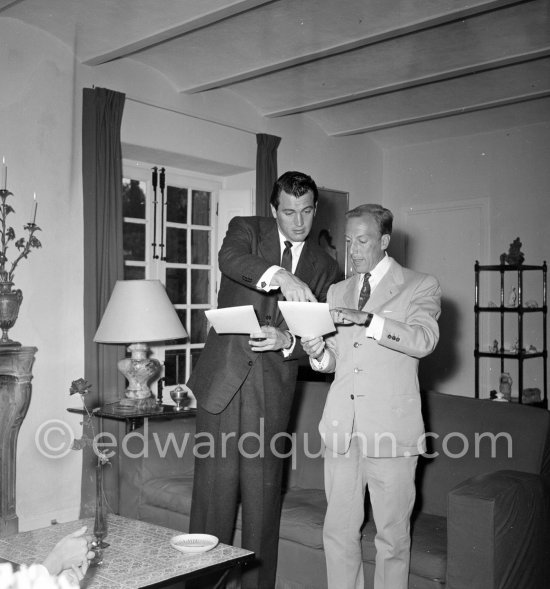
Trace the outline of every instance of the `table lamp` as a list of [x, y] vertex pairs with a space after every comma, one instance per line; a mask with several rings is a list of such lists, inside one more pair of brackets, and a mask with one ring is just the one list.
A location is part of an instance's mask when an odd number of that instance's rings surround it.
[[187, 334], [160, 280], [120, 280], [116, 283], [94, 338], [94, 342], [112, 344], [130, 344], [127, 349], [132, 356], [118, 361], [118, 368], [128, 381], [125, 396], [120, 402], [120, 406], [126, 406], [130, 409], [151, 409], [157, 404], [148, 385], [161, 374], [161, 365], [159, 361], [149, 357], [149, 348], [146, 342], [162, 341], [185, 338]]

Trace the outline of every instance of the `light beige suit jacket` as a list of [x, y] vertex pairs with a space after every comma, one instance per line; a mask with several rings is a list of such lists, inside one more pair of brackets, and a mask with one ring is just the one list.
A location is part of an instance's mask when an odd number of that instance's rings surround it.
[[[345, 453], [349, 447], [352, 434], [359, 437], [366, 455], [383, 457], [416, 455], [425, 451], [424, 434], [417, 372], [419, 360], [433, 351], [439, 339], [438, 318], [440, 314], [441, 289], [435, 277], [406, 269], [390, 258], [390, 267], [374, 290], [363, 310], [379, 315], [385, 319], [381, 341], [366, 337], [366, 327], [354, 325], [339, 325], [336, 334], [327, 339], [327, 351], [330, 356], [328, 367], [322, 372], [335, 372], [335, 378], [330, 388], [319, 429], [327, 448], [339, 453]], [[330, 308], [340, 307], [357, 308], [360, 275], [356, 275], [329, 288], [327, 299]]]

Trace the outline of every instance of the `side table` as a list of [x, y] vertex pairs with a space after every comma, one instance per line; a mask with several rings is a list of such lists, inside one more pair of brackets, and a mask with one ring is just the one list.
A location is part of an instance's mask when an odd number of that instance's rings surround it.
[[32, 368], [37, 347], [10, 346], [0, 347], [0, 537], [14, 534], [18, 532], [18, 518], [16, 512], [16, 460], [17, 440], [21, 424], [27, 412], [31, 398], [31, 390]]
[[[109, 419], [119, 421], [124, 421], [126, 424], [126, 433], [133, 431], [143, 425], [145, 419], [151, 419], [155, 420], [162, 419], [168, 420], [175, 419], [183, 419], [196, 416], [196, 408], [183, 409], [179, 411], [175, 411], [175, 406], [162, 404], [151, 410], [134, 410], [130, 409], [126, 406], [122, 406], [117, 403], [111, 403], [90, 410], [91, 414], [99, 418]], [[68, 412], [87, 415], [86, 410], [78, 408], [67, 408]]]

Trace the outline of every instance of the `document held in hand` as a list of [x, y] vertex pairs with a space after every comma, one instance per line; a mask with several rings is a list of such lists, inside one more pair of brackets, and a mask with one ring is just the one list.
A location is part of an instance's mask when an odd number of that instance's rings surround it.
[[217, 333], [222, 334], [232, 333], [235, 334], [248, 334], [260, 332], [261, 328], [252, 305], [246, 305], [244, 306], [230, 307], [218, 309], [205, 310], [205, 314]]
[[288, 327], [292, 334], [299, 336], [316, 337], [337, 331], [329, 311], [328, 303], [279, 301], [278, 304]]

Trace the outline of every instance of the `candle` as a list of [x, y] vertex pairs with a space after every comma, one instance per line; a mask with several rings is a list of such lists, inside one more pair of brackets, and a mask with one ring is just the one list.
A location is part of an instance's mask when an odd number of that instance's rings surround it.
[[34, 193], [34, 211], [32, 223], [34, 225], [36, 221], [37, 208], [37, 204], [36, 193]]
[[5, 162], [5, 157], [3, 157], [2, 162], [2, 187], [5, 191], [7, 188], [7, 166]]

